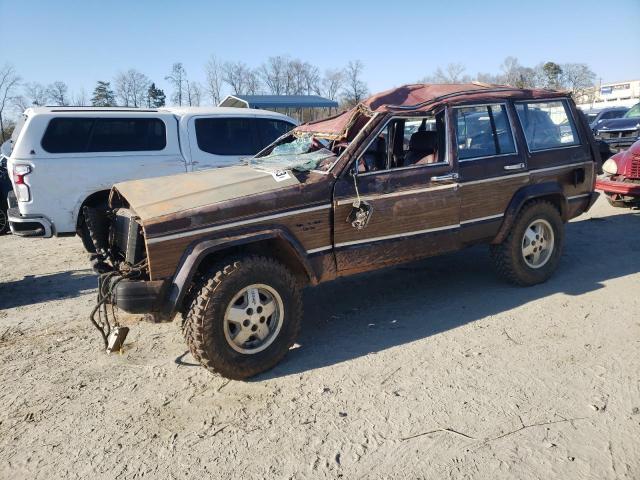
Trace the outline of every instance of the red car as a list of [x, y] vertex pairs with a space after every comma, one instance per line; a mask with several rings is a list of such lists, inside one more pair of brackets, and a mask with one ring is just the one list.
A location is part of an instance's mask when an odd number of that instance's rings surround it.
[[637, 140], [628, 150], [617, 153], [605, 162], [602, 167], [604, 173], [596, 179], [596, 189], [600, 190], [604, 192], [610, 204], [617, 207], [636, 207], [640, 206], [640, 140]]

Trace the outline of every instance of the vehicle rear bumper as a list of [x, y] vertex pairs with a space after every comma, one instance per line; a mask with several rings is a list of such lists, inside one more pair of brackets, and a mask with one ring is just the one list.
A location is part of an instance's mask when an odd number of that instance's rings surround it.
[[596, 180], [596, 189], [603, 191], [608, 194], [616, 194], [628, 196], [640, 196], [640, 184], [629, 182], [612, 180], [605, 176], [599, 176]]
[[15, 235], [26, 237], [35, 237], [48, 238], [52, 236], [53, 232], [52, 222], [43, 216], [31, 215], [23, 216], [17, 207], [10, 207], [7, 212], [8, 219], [11, 231]]
[[167, 280], [159, 280], [153, 281], [122, 279], [116, 276], [110, 279], [112, 292], [109, 303], [128, 313], [137, 314], [162, 314], [165, 312], [167, 295], [166, 294], [169, 283]]

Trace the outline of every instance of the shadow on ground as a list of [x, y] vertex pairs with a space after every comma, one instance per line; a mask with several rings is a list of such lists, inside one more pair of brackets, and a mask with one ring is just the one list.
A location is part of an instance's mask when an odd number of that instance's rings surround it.
[[572, 222], [567, 226], [565, 248], [559, 270], [547, 283], [527, 288], [514, 287], [506, 284], [493, 273], [486, 246], [474, 247], [454, 254], [438, 257], [392, 269], [343, 279], [305, 291], [305, 318], [298, 348], [292, 350], [283, 362], [273, 370], [256, 378], [256, 381], [297, 373], [334, 364], [430, 336], [519, 306], [553, 294], [579, 295], [602, 288], [605, 281], [640, 272], [640, 213], [628, 211], [623, 214]]
[[23, 279], [5, 283], [0, 282], [0, 310], [10, 308], [34, 304], [77, 296], [80, 292], [97, 288], [97, 277], [89, 270], [79, 270], [81, 271], [62, 272], [46, 275], [27, 275]]

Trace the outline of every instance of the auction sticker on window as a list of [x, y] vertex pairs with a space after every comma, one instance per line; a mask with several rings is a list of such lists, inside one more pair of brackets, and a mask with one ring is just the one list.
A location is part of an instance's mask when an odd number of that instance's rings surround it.
[[291, 178], [289, 171], [285, 170], [279, 170], [271, 173], [275, 181], [279, 182], [287, 180]]

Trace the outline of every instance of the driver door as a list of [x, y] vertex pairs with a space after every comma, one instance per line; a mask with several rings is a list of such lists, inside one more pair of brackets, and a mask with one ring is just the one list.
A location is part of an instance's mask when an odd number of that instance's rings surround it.
[[[343, 275], [365, 271], [429, 256], [459, 248], [459, 229], [460, 207], [456, 167], [452, 162], [450, 141], [445, 122], [446, 114], [444, 110], [435, 116], [411, 117], [394, 117], [368, 139], [369, 146], [342, 175], [336, 184], [334, 192], [334, 243], [338, 275]], [[367, 213], [358, 217], [365, 209]]]

